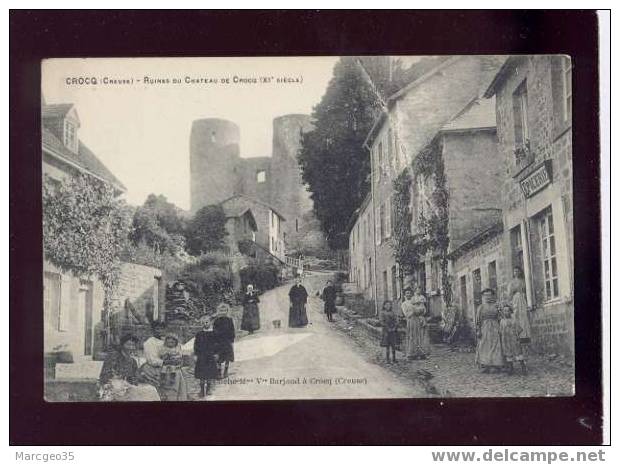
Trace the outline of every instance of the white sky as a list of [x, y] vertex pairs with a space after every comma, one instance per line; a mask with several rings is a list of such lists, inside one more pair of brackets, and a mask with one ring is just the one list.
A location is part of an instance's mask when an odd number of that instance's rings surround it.
[[[189, 138], [192, 121], [200, 118], [215, 117], [228, 119], [239, 125], [241, 134], [241, 157], [267, 156], [271, 154], [273, 117], [289, 113], [309, 113], [324, 93], [338, 57], [270, 57], [266, 58], [179, 58], [127, 59], [57, 59], [45, 61], [42, 66], [42, 91], [47, 103], [75, 103], [81, 123], [78, 136], [127, 187], [127, 201], [133, 204], [142, 204], [149, 193], [163, 194], [180, 208], [189, 209]], [[302, 84], [167, 84], [147, 85], [137, 81], [145, 76], [184, 80], [185, 76], [217, 79], [236, 76], [244, 77], [274, 76], [303, 77]], [[133, 85], [66, 85], [66, 78], [79, 77], [134, 79]]]

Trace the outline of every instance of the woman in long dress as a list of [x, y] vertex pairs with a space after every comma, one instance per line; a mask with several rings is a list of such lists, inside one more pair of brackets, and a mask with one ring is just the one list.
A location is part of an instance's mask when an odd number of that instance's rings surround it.
[[426, 323], [426, 299], [421, 293], [419, 286], [416, 286], [415, 294], [409, 289], [405, 289], [405, 301], [401, 304], [401, 309], [407, 321], [406, 342], [406, 358], [415, 360], [427, 358], [430, 352]]
[[476, 310], [475, 318], [477, 339], [476, 360], [477, 365], [481, 367], [483, 373], [488, 373], [492, 369], [498, 372], [503, 366], [503, 356], [501, 348], [500, 336], [499, 313], [498, 309], [494, 301], [495, 293], [493, 289], [488, 288], [482, 291], [482, 302]]
[[117, 349], [110, 353], [104, 362], [100, 375], [99, 381], [101, 386], [101, 400], [106, 401], [159, 401], [160, 397], [155, 387], [149, 384], [143, 383], [140, 377], [136, 360], [133, 356], [136, 350], [138, 339], [132, 335], [125, 335], [120, 338], [120, 343]]
[[519, 336], [519, 340], [521, 344], [529, 344], [531, 340], [531, 326], [529, 320], [528, 306], [527, 306], [525, 282], [523, 278], [523, 274], [520, 268], [516, 267], [513, 270], [513, 278], [509, 284], [509, 294], [511, 301], [511, 305], [514, 313], [513, 318], [521, 329]]
[[253, 285], [249, 284], [243, 298], [243, 312], [242, 316], [241, 329], [247, 331], [251, 334], [259, 329], [260, 329], [260, 320], [258, 303], [261, 302], [254, 290]]
[[295, 285], [290, 288], [289, 295], [290, 302], [289, 317], [289, 327], [298, 328], [307, 326], [308, 320], [306, 310], [306, 306], [308, 295], [307, 291], [303, 285], [301, 279], [298, 278]]

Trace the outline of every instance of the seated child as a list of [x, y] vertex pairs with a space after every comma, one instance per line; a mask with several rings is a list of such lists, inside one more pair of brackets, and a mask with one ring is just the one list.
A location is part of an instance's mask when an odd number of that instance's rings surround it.
[[516, 320], [512, 318], [513, 314], [513, 308], [508, 304], [504, 304], [501, 312], [500, 329], [500, 339], [502, 350], [508, 369], [508, 374], [513, 374], [514, 370], [514, 362], [519, 361], [523, 375], [527, 374], [522, 345], [520, 345], [519, 336], [521, 329]]

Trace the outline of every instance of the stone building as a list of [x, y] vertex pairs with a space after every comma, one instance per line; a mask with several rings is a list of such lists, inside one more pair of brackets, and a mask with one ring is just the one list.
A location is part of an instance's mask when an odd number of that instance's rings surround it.
[[259, 247], [253, 252], [259, 256], [266, 252], [284, 262], [285, 251], [284, 242], [284, 217], [269, 204], [238, 194], [220, 202], [228, 220], [226, 226], [229, 234], [226, 239], [229, 250], [233, 253], [239, 250], [238, 243], [242, 240], [248, 240], [256, 243]]
[[362, 204], [352, 217], [349, 224], [349, 281], [355, 283], [358, 291], [365, 299], [374, 302], [375, 298], [374, 275], [375, 271], [374, 262], [375, 258], [374, 235], [374, 216], [371, 201], [371, 194], [369, 193], [364, 200]]
[[[312, 217], [312, 203], [310, 195], [302, 181], [297, 158], [302, 133], [310, 131], [312, 126], [309, 115], [291, 114], [275, 118], [273, 122], [273, 143], [271, 156], [265, 157], [241, 158], [239, 149], [240, 133], [238, 126], [232, 122], [220, 119], [202, 119], [193, 122], [190, 139], [191, 211], [194, 213], [205, 205], [219, 203], [236, 195], [242, 195], [247, 198], [258, 201], [270, 207], [273, 212], [279, 212], [274, 220], [286, 220], [281, 226], [283, 243], [292, 243], [297, 234], [305, 230], [307, 219]], [[257, 243], [267, 249], [273, 248], [268, 239], [267, 229], [264, 236], [261, 231], [261, 220], [257, 217], [258, 226]], [[279, 252], [283, 246], [276, 244]]]
[[495, 96], [496, 101], [498, 137], [504, 172], [502, 194], [503, 219], [505, 230], [502, 246], [509, 268], [520, 267], [524, 272], [534, 336], [533, 347], [543, 351], [570, 353], [574, 351], [573, 262], [572, 152], [572, 95], [570, 58], [559, 56], [516, 56], [508, 59], [496, 75], [486, 93], [487, 97]]
[[[406, 171], [412, 175], [411, 195], [412, 233], [420, 232], [420, 216], [429, 217], [436, 209], [433, 199], [438, 175], [445, 176], [445, 188], [449, 196], [448, 223], [451, 248], [455, 248], [492, 224], [498, 216], [500, 190], [498, 154], [493, 107], [481, 97], [502, 61], [494, 57], [463, 56], [432, 60], [429, 68], [423, 60], [419, 65], [425, 70], [421, 73], [409, 73], [416, 77], [386, 99], [386, 107], [369, 133], [365, 143], [370, 152], [372, 175], [371, 209], [374, 213], [372, 244], [375, 256], [373, 260], [374, 292], [377, 301], [388, 300], [399, 301], [403, 286], [412, 282], [418, 283], [429, 297], [431, 312], [438, 316], [442, 310], [442, 282], [439, 261], [434, 252], [428, 252], [412, 276], [403, 276], [395, 259], [392, 245], [395, 222], [394, 181]], [[421, 157], [423, 152], [442, 165], [442, 173], [432, 172], [419, 176], [412, 168], [417, 157]]]
[[[104, 291], [102, 283], [96, 276], [75, 276], [70, 273], [62, 272], [45, 259], [43, 265], [44, 309], [44, 352], [67, 351], [72, 353], [74, 361], [91, 358], [94, 352], [96, 324], [101, 321], [104, 301]], [[113, 186], [118, 195], [125, 193], [125, 187], [79, 139], [80, 120], [74, 104], [59, 104], [47, 105], [43, 104], [41, 109], [42, 127], [42, 174], [59, 181], [80, 173], [85, 173]]]

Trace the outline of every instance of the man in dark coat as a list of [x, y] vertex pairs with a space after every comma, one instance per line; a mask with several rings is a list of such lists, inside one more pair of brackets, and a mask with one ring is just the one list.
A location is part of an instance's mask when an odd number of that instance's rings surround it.
[[321, 297], [324, 302], [324, 311], [327, 316], [329, 322], [333, 322], [333, 315], [336, 311], [336, 304], [335, 306], [336, 298], [336, 289], [332, 282], [328, 280], [324, 289], [323, 289]]
[[289, 317], [289, 327], [304, 327], [308, 324], [308, 320], [305, 306], [307, 301], [308, 294], [305, 288], [302, 284], [300, 278], [297, 278], [296, 283], [289, 291], [290, 304]]

